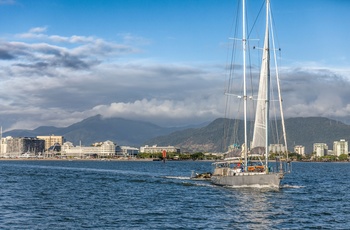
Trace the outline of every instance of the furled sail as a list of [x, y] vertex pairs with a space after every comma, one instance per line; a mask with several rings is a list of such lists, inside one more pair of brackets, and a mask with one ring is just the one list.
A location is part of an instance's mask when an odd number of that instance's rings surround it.
[[252, 149], [255, 147], [266, 147], [266, 140], [268, 139], [266, 129], [268, 124], [265, 123], [269, 120], [265, 118], [268, 116], [269, 98], [270, 71], [270, 65], [269, 42], [269, 37], [268, 16], [267, 18], [265, 36], [263, 51], [262, 62], [260, 74], [259, 87], [257, 102], [256, 113], [255, 118], [253, 138], [251, 148]]

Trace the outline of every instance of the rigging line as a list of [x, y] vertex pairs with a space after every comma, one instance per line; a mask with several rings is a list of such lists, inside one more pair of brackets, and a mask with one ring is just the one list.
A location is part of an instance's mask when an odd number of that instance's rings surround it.
[[279, 102], [280, 104], [280, 110], [281, 118], [282, 132], [283, 134], [285, 147], [287, 151], [287, 160], [288, 158], [288, 149], [287, 145], [286, 132], [285, 127], [283, 110], [282, 101], [283, 101], [282, 99], [280, 87], [279, 73], [276, 57], [277, 59], [276, 50], [274, 35], [274, 28], [272, 24], [271, 12], [271, 8], [270, 10], [270, 24], [271, 28], [272, 40], [273, 49], [275, 66], [276, 76], [277, 85]]
[[275, 102], [273, 102], [274, 106], [273, 104], [274, 110], [273, 108], [274, 116], [274, 122], [270, 122], [270, 124], [271, 130], [275, 129], [275, 132], [271, 132], [272, 136], [272, 140], [274, 140], [274, 143], [279, 144], [280, 144], [279, 139], [280, 141], [280, 138], [277, 120], [276, 107]]
[[[229, 69], [229, 80], [226, 91], [227, 93], [231, 93], [229, 92], [232, 87], [233, 81], [232, 83], [235, 74], [235, 70], [234, 66], [236, 54], [237, 46], [237, 41], [238, 40], [234, 39], [232, 45], [232, 50], [231, 54], [230, 61], [227, 60], [226, 62], [227, 64], [226, 68]], [[239, 1], [238, 4], [236, 15], [235, 26], [234, 37], [237, 37], [238, 33], [238, 28], [239, 28], [238, 24], [239, 22], [239, 16], [238, 18], [239, 12]]]
[[[230, 131], [231, 122], [230, 119], [229, 114], [231, 110], [231, 98], [230, 96], [226, 96], [225, 105], [225, 118], [229, 119], [224, 121], [224, 141], [223, 145], [225, 146], [228, 144], [226, 143], [228, 135]], [[227, 89], [227, 91], [229, 91], [233, 84], [232, 79], [234, 75], [234, 71], [232, 63], [230, 66], [229, 75], [229, 81], [230, 83]], [[232, 53], [234, 53], [234, 49], [232, 49]], [[234, 55], [235, 54], [232, 54], [232, 59]]]
[[[233, 121], [233, 125], [231, 135], [228, 135], [227, 133], [227, 140], [229, 139], [234, 143], [239, 142], [238, 129], [239, 131], [239, 122], [238, 118], [241, 112], [240, 112], [242, 101], [243, 100], [239, 100], [237, 108], [237, 112], [231, 114], [235, 114], [232, 121], [231, 119], [227, 120], [229, 121], [229, 129], [231, 126], [231, 122]], [[235, 74], [235, 68], [234, 64], [235, 56], [236, 58], [235, 52], [233, 52], [231, 56], [231, 60], [230, 70], [231, 68], [230, 75], [230, 84], [231, 90], [233, 87], [233, 81]], [[235, 37], [237, 37], [239, 25], [238, 27], [239, 20], [239, 17], [236, 17], [236, 26]], [[235, 47], [236, 47], [237, 43], [237, 39], [235, 39], [235, 46], [232, 47]], [[229, 104], [228, 108], [232, 107], [231, 106], [231, 103], [227, 103]], [[237, 7], [237, 12], [238, 12], [240, 7]], [[233, 48], [235, 49], [232, 51], [236, 51], [237, 49]], [[230, 131], [228, 128], [227, 132]], [[241, 95], [243, 95], [243, 94], [241, 91]], [[239, 13], [236, 14], [239, 15]], [[241, 87], [240, 87], [241, 89], [243, 88]], [[231, 109], [228, 110], [231, 111]]]
[[[235, 59], [235, 53], [237, 49], [237, 47], [236, 49], [237, 43], [235, 39], [232, 44], [232, 47], [231, 56], [229, 59], [229, 52], [227, 52], [226, 68], [228, 71], [228, 80], [225, 91], [229, 94], [231, 87], [232, 89], [233, 81], [233, 77], [235, 74], [235, 69], [233, 64]], [[225, 118], [227, 118], [227, 120], [225, 119], [223, 123], [223, 136], [224, 134], [223, 143], [223, 149], [226, 149], [228, 133], [230, 132], [231, 121], [228, 115], [228, 114], [231, 110], [230, 98], [227, 95], [225, 102]], [[238, 1], [237, 3], [235, 20], [232, 21], [231, 32], [233, 27], [234, 29], [234, 37], [237, 37], [238, 31], [239, 26], [238, 28], [239, 19], [238, 14], [239, 16], [239, 8], [240, 2]], [[228, 51], [230, 50], [229, 48]]]
[[234, 137], [233, 135], [232, 140], [238, 144], [239, 143], [240, 145], [241, 141], [239, 140], [240, 136], [239, 138], [238, 134], [240, 123], [240, 119], [238, 117], [240, 113], [241, 115], [241, 110], [240, 110], [242, 107], [242, 100], [243, 99], [239, 100], [238, 106], [237, 115], [234, 119], [235, 120], [234, 131]]
[[[249, 67], [250, 85], [250, 93], [252, 99], [254, 95], [253, 72], [252, 74], [252, 64], [251, 55], [249, 51], [248, 54], [248, 59]], [[254, 125], [253, 124], [254, 122], [252, 118], [254, 118], [254, 114], [250, 114], [250, 125], [249, 138], [251, 141], [253, 133], [253, 129]], [[250, 103], [251, 107], [252, 108], [248, 111], [254, 111], [255, 105], [255, 104], [254, 100], [250, 100], [253, 101]], [[250, 43], [248, 41], [248, 50], [250, 50], [249, 47], [250, 47]]]
[[[270, 20], [271, 28], [277, 28], [276, 24], [274, 19], [273, 12], [270, 7]], [[279, 43], [280, 44], [278, 36], [278, 34], [276, 34], [275, 33], [274, 38], [277, 38], [274, 40], [277, 40], [278, 47], [280, 47]], [[275, 47], [274, 48], [275, 50]]]
[[[271, 132], [272, 138], [273, 141], [274, 139], [274, 143], [279, 144], [280, 144], [280, 134], [278, 126], [277, 113], [277, 107], [274, 96], [276, 95], [273, 93], [271, 94], [272, 98], [272, 105], [274, 118], [270, 125], [272, 131], [274, 128], [275, 132]], [[272, 13], [270, 8], [270, 27], [272, 31], [272, 26], [273, 28], [271, 21], [272, 21], [272, 17], [271, 15]], [[274, 88], [274, 84], [271, 84], [272, 92], [275, 92]], [[277, 65], [275, 62], [275, 66]], [[276, 59], [273, 60], [276, 61]], [[273, 35], [272, 38], [273, 40]], [[276, 82], [277, 84], [277, 79]], [[274, 46], [273, 48], [275, 48]]]
[[251, 28], [251, 29], [248, 34], [247, 38], [250, 38], [251, 32], [252, 34], [253, 29], [255, 26], [258, 20], [258, 19], [260, 16], [264, 8], [265, 0], [264, 0], [262, 4], [261, 5], [260, 9], [256, 17], [252, 27]]
[[274, 118], [270, 123], [271, 130], [275, 130], [275, 132], [271, 132], [272, 136], [272, 140], [277, 144], [280, 144], [279, 139], [280, 141], [280, 133], [278, 127], [277, 111], [277, 106], [275, 96], [275, 85], [273, 85], [277, 83], [277, 81], [274, 82], [274, 84], [271, 80], [271, 91], [270, 96], [271, 94], [271, 100], [270, 100], [273, 117]]
[[[227, 85], [226, 92], [229, 92], [229, 90], [231, 86], [232, 83], [231, 82], [233, 74], [233, 72], [231, 72], [233, 69], [232, 63], [233, 65], [235, 58], [236, 45], [237, 47], [236, 43], [237, 43], [235, 39], [233, 39], [234, 41], [232, 44], [232, 50], [230, 60], [229, 57], [229, 52], [227, 52], [226, 65], [226, 69], [228, 69], [230, 70], [229, 75], [229, 81]], [[239, 16], [238, 18], [239, 12], [239, 2], [238, 0], [236, 15], [235, 19], [236, 17], [234, 28], [235, 28], [234, 33], [234, 38], [236, 38], [238, 34], [238, 30]], [[231, 23], [234, 24], [234, 22]], [[230, 50], [229, 48], [228, 51]], [[233, 25], [232, 26], [233, 28]], [[231, 29], [232, 31], [232, 28]]]
[[[255, 105], [255, 103], [253, 99], [251, 103], [250, 102], [251, 107], [252, 108], [248, 110], [251, 111], [249, 116], [250, 117], [249, 134], [249, 138], [251, 141], [253, 137], [254, 127], [254, 119], [255, 115], [252, 111], [254, 111]], [[254, 92], [252, 68], [251, 54], [252, 53], [248, 52], [249, 73], [250, 79], [250, 93], [252, 99], [254, 95]], [[261, 5], [260, 9], [257, 15], [249, 32], [248, 33], [247, 40], [248, 50], [250, 50], [250, 44], [249, 40], [255, 26], [264, 8], [264, 0]], [[249, 28], [248, 25], [248, 21], [246, 18], [247, 24], [247, 28]]]
[[[235, 57], [237, 43], [235, 39], [232, 44], [231, 59], [227, 67], [229, 69], [228, 78], [228, 83], [226, 91], [228, 93], [230, 93], [230, 91], [233, 86], [233, 80], [235, 73], [234, 63]], [[228, 117], [228, 114], [230, 111], [231, 104], [230, 103], [229, 96], [226, 97], [225, 112], [225, 117]]]

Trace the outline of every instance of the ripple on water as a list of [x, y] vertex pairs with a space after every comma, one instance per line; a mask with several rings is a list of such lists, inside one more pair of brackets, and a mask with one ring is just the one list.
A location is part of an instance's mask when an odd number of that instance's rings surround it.
[[164, 164], [159, 162], [44, 162], [11, 162], [1, 161], [0, 166], [0, 229], [80, 229], [84, 228], [101, 229], [252, 229], [302, 229], [323, 228], [346, 229], [350, 224], [350, 198], [349, 189], [350, 164], [314, 163], [293, 163], [293, 172], [285, 177], [279, 190], [258, 187], [252, 188], [233, 188], [216, 186], [207, 181], [194, 181], [189, 178], [192, 170], [203, 171], [210, 169], [210, 162], [168, 162]]

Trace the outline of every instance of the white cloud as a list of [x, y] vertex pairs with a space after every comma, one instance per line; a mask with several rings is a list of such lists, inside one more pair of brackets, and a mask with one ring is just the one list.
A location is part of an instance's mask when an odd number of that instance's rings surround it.
[[[161, 65], [151, 64], [142, 66], [134, 64], [121, 65], [105, 63], [92, 68], [89, 73], [77, 69], [68, 75], [63, 71], [55, 72], [61, 77], [36, 76], [30, 81], [24, 82], [17, 78], [12, 79], [5, 83], [9, 88], [8, 101], [12, 100], [2, 112], [0, 112], [1, 117], [12, 116], [21, 116], [26, 118], [12, 124], [12, 128], [33, 128], [40, 125], [66, 126], [93, 115], [100, 114], [106, 117], [122, 117], [130, 119], [149, 121], [159, 125], [168, 126], [175, 126], [205, 122], [224, 116], [223, 80], [218, 79], [218, 75], [191, 67], [181, 66], [176, 65], [167, 67]], [[323, 69], [309, 71], [305, 69], [290, 69], [284, 71], [282, 83], [285, 113], [286, 117], [305, 116], [313, 116], [338, 117], [342, 120], [347, 119], [350, 111], [349, 93], [347, 89], [350, 85], [347, 79], [330, 70]]]
[[[28, 33], [17, 36], [18, 41], [1, 41], [0, 52], [1, 101], [0, 119], [4, 128], [34, 128], [41, 125], [66, 126], [97, 114], [107, 117], [121, 117], [147, 121], [166, 126], [184, 125], [208, 121], [224, 116], [224, 92], [225, 66], [209, 63], [162, 63], [149, 59], [141, 59], [134, 56], [141, 50], [136, 44], [141, 44], [143, 39], [127, 33], [124, 37], [129, 43], [119, 43], [89, 36], [88, 37], [75, 35], [68, 37], [46, 34], [47, 27], [32, 28]], [[349, 119], [350, 105], [350, 70], [345, 68], [318, 67], [316, 63], [281, 69], [281, 82], [286, 117], [303, 116], [323, 116], [344, 119]]]
[[29, 33], [41, 33], [46, 31], [47, 29], [47, 27], [34, 27], [36, 28], [31, 28], [29, 31]]
[[[122, 116], [142, 120], [146, 120], [165, 125], [178, 125], [190, 122], [207, 121], [218, 115], [216, 99], [219, 88], [212, 83], [217, 80], [214, 72], [197, 67], [179, 64], [161, 64], [147, 60], [141, 60], [121, 62], [116, 57], [134, 54], [139, 49], [134, 46], [109, 42], [99, 38], [75, 36], [69, 37], [64, 37], [56, 35], [50, 36], [44, 34], [46, 28], [40, 27], [31, 29], [27, 34], [16, 36], [22, 40], [14, 42], [3, 41], [4, 50], [0, 50], [0, 66], [2, 66], [0, 73], [4, 80], [0, 90], [6, 95], [1, 98], [7, 106], [0, 114], [2, 120], [8, 121], [7, 127], [16, 128], [34, 128], [39, 125], [65, 126], [83, 119], [100, 113], [105, 116]], [[57, 43], [58, 42], [74, 42], [78, 43], [74, 47], [64, 46]], [[41, 42], [26, 42], [27, 37]]]
[[284, 98], [286, 114], [290, 117], [299, 116], [319, 116], [343, 119], [348, 120], [350, 116], [347, 112], [350, 102], [350, 91], [348, 90], [350, 86], [350, 79], [349, 70], [323, 67], [314, 67], [306, 67], [295, 69], [290, 69], [286, 72], [285, 85], [284, 87], [286, 90]]
[[118, 102], [120, 103], [115, 102], [108, 105], [100, 105], [93, 108], [96, 114], [100, 114], [104, 117], [123, 117], [138, 120], [145, 120], [160, 125], [167, 126], [188, 125], [189, 123], [196, 124], [203, 122], [212, 120], [222, 115], [223, 111], [220, 111], [222, 105], [215, 103], [219, 100], [215, 94], [212, 97], [205, 100], [199, 98], [193, 99], [195, 98], [188, 99], [181, 101], [152, 99], [149, 100], [145, 99], [127, 103]]

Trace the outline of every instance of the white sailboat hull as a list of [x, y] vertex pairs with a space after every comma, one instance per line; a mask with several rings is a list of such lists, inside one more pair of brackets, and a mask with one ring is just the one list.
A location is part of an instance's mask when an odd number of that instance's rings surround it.
[[243, 174], [229, 175], [225, 176], [219, 175], [214, 175], [211, 177], [211, 181], [213, 184], [225, 186], [250, 187], [255, 186], [260, 186], [275, 187], [279, 188], [280, 186], [280, 182], [283, 177], [282, 173], [261, 174], [247, 173], [241, 173]]

